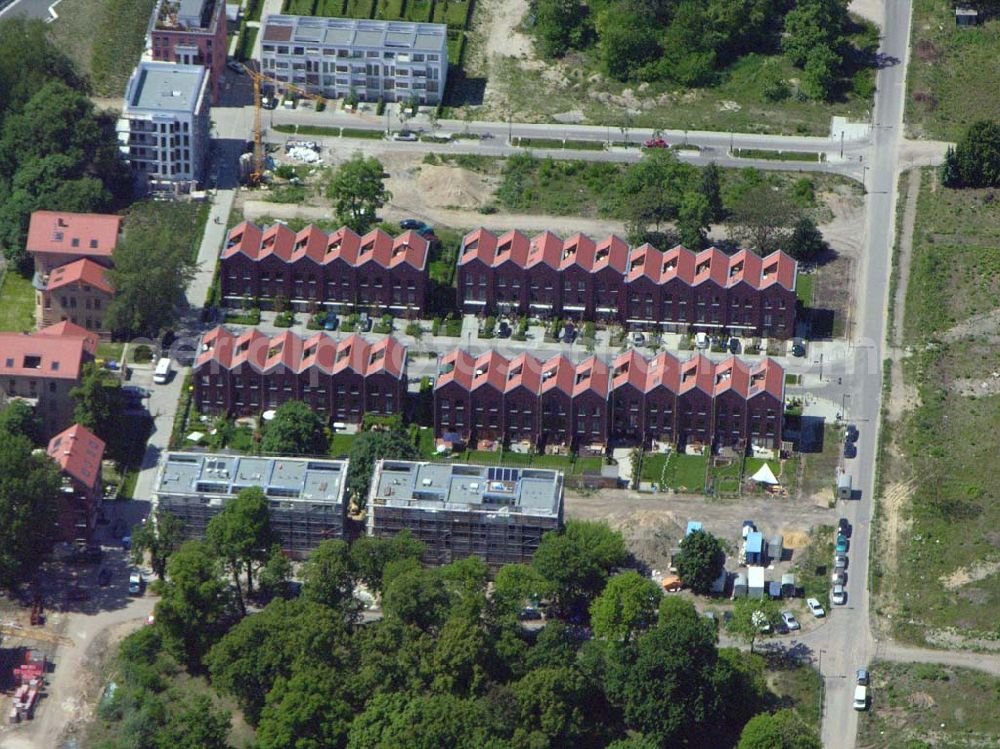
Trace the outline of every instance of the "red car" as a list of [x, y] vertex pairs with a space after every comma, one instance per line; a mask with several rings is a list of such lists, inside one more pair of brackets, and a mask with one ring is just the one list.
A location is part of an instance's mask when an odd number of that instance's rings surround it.
[[668, 148], [669, 146], [667, 142], [662, 138], [652, 138], [644, 141], [643, 148]]

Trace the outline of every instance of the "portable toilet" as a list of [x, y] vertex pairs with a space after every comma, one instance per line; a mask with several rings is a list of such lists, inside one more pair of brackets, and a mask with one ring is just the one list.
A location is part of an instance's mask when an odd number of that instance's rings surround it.
[[746, 563], [748, 566], [757, 565], [762, 565], [765, 563], [764, 554], [765, 556], [764, 540], [762, 534], [756, 531], [753, 531], [747, 534], [746, 541]]
[[782, 595], [787, 598], [794, 597], [796, 589], [795, 584], [795, 576], [791, 573], [784, 573], [781, 578], [781, 583]]
[[739, 598], [746, 597], [748, 592], [747, 576], [742, 573], [738, 573], [735, 577], [733, 591], [733, 598]]
[[837, 500], [849, 500], [853, 497], [852, 480], [851, 475], [843, 471], [838, 477], [837, 486]]
[[689, 535], [696, 531], [700, 531], [703, 530], [703, 523], [696, 521], [689, 521], [687, 525], [685, 536]]
[[770, 538], [768, 542], [768, 553], [772, 560], [777, 561], [781, 561], [783, 556], [783, 535], [775, 535]]
[[763, 599], [765, 591], [765, 571], [763, 567], [759, 566], [752, 566], [748, 568], [747, 579], [747, 593], [750, 598], [755, 599]]

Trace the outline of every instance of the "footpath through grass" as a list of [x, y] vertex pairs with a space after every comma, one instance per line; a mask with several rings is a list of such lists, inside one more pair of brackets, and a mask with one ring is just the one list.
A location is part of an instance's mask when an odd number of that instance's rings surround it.
[[1000, 746], [1000, 679], [978, 671], [932, 664], [905, 664], [880, 662], [871, 665], [870, 709], [859, 715], [858, 746], [885, 749], [967, 749]]

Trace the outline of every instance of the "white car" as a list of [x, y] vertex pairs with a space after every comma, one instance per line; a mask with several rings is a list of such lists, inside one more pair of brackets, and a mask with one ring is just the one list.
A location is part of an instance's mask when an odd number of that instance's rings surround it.
[[867, 686], [861, 685], [857, 685], [855, 688], [853, 706], [855, 710], [862, 711], [866, 710], [868, 706], [868, 701]]
[[419, 138], [417, 134], [411, 131], [401, 131], [393, 134], [392, 138], [394, 141], [411, 142], [415, 142], [419, 140]]
[[800, 625], [792, 612], [788, 611], [781, 612], [782, 621], [789, 631], [800, 630]]
[[846, 602], [846, 592], [843, 585], [834, 585], [832, 591], [831, 596], [832, 602], [836, 605], [844, 605]]
[[806, 599], [806, 604], [810, 611], [815, 617], [820, 618], [825, 617], [825, 611], [817, 599], [813, 598]]

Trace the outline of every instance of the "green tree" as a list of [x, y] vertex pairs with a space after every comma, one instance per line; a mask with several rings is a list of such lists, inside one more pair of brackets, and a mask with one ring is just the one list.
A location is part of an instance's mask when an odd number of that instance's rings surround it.
[[450, 602], [444, 582], [437, 569], [414, 568], [403, 572], [388, 580], [382, 601], [382, 607], [386, 617], [394, 617], [404, 623], [415, 626], [424, 631], [429, 631], [440, 626], [446, 618]]
[[187, 699], [180, 708], [173, 711], [166, 724], [157, 734], [157, 746], [174, 749], [230, 749], [228, 738], [231, 722], [229, 713], [216, 708], [207, 694], [196, 694]]
[[408, 559], [418, 563], [425, 550], [424, 544], [415, 538], [408, 529], [388, 538], [363, 536], [355, 541], [350, 548], [351, 562], [360, 580], [374, 593], [380, 593], [383, 588], [383, 576], [386, 566], [397, 561]]
[[677, 572], [682, 582], [698, 594], [707, 594], [711, 587], [722, 571], [725, 559], [725, 552], [719, 539], [704, 530], [698, 530], [685, 535], [680, 544], [680, 553], [676, 561]]
[[360, 154], [356, 154], [338, 169], [327, 189], [327, 195], [334, 203], [334, 209], [340, 222], [350, 227], [357, 232], [364, 233], [375, 223], [378, 210], [392, 199], [392, 194], [385, 187], [383, 181], [384, 168], [381, 162], [374, 157], [365, 157]]
[[291, 594], [290, 584], [293, 572], [292, 565], [279, 544], [273, 544], [267, 560], [258, 573], [258, 589], [261, 595], [267, 600], [275, 598], [289, 598]]
[[221, 511], [207, 523], [205, 535], [207, 541], [224, 562], [231, 575], [238, 605], [242, 613], [246, 613], [245, 599], [241, 577], [246, 576], [246, 595], [252, 595], [255, 568], [266, 562], [274, 541], [268, 509], [268, 500], [260, 487], [250, 487], [240, 491], [236, 497], [227, 501]]
[[484, 692], [496, 670], [496, 657], [492, 639], [485, 629], [477, 611], [459, 609], [452, 614], [443, 625], [436, 639], [430, 667], [433, 691], [455, 694], [462, 696], [477, 695]]
[[42, 441], [42, 422], [32, 406], [21, 400], [11, 400], [0, 413], [0, 431], [11, 435], [27, 437], [32, 444], [39, 445]]
[[680, 163], [675, 155], [664, 149], [655, 149], [648, 152], [641, 161], [628, 167], [621, 181], [619, 189], [608, 208], [622, 213], [625, 217], [630, 237], [635, 242], [642, 242], [650, 225], [657, 231], [663, 223], [676, 219], [683, 194], [688, 190], [694, 174], [693, 167]]
[[[515, 740], [522, 737], [528, 741], [530, 746], [577, 747], [593, 745], [588, 736], [600, 727], [588, 722], [586, 706], [590, 686], [578, 671], [566, 666], [553, 668], [542, 668], [532, 671], [511, 687], [519, 709]], [[544, 737], [544, 744], [537, 739], [538, 734]]]
[[34, 447], [28, 438], [23, 435], [0, 431], [0, 588], [13, 589], [37, 568], [41, 558], [38, 550], [48, 548], [54, 540], [55, 507], [61, 482], [56, 464], [44, 453], [33, 453]]
[[305, 599], [343, 612], [353, 619], [360, 607], [360, 603], [353, 595], [354, 584], [357, 574], [348, 545], [343, 540], [325, 540], [313, 550], [303, 568], [303, 589], [302, 594]]
[[343, 675], [329, 668], [313, 667], [303, 664], [290, 678], [279, 677], [269, 694], [257, 728], [255, 746], [259, 749], [331, 749], [345, 746], [354, 712], [353, 708], [343, 699]]
[[823, 101], [831, 100], [834, 94], [839, 70], [844, 62], [835, 50], [829, 47], [820, 46], [810, 52], [806, 61], [801, 80], [801, 91], [807, 98]]
[[118, 460], [122, 459], [130, 447], [128, 437], [121, 428], [125, 405], [120, 382], [111, 378], [108, 371], [94, 362], [87, 362], [83, 367], [80, 385], [70, 391], [71, 398], [75, 401], [74, 420], [93, 432], [108, 444], [109, 453]]
[[583, 38], [583, 26], [586, 12], [579, 0], [538, 0], [535, 9], [535, 27], [536, 43], [541, 54], [549, 58], [561, 57], [572, 48], [579, 46]]
[[711, 222], [712, 211], [708, 200], [702, 192], [688, 191], [683, 194], [678, 208], [677, 229], [681, 241], [688, 249], [697, 250], [703, 249], [706, 245], [707, 232]]
[[944, 183], [950, 187], [991, 187], [1000, 185], [1000, 123], [982, 120], [971, 125], [954, 148], [948, 151], [943, 169]]
[[805, 723], [793, 710], [785, 709], [772, 714], [762, 713], [750, 719], [745, 725], [740, 736], [737, 749], [822, 749], [822, 744], [816, 730]]
[[848, 21], [847, 4], [844, 0], [800, 0], [785, 14], [784, 33], [781, 43], [787, 57], [792, 64], [800, 68], [806, 65], [810, 55], [818, 49], [830, 50], [840, 44], [841, 33]]
[[301, 400], [289, 400], [278, 407], [272, 420], [266, 424], [261, 444], [261, 451], [268, 454], [289, 455], [326, 455], [329, 451], [329, 440], [325, 434], [323, 420], [318, 413]]
[[349, 453], [349, 464], [347, 476], [347, 489], [355, 504], [359, 509], [365, 506], [376, 461], [383, 459], [393, 459], [410, 460], [418, 458], [419, 454], [408, 434], [400, 428], [392, 428], [388, 430], [367, 430], [358, 435], [352, 444]]
[[224, 632], [231, 607], [226, 585], [221, 576], [217, 559], [208, 545], [200, 541], [188, 541], [170, 557], [167, 563], [167, 581], [155, 610], [156, 623], [163, 633], [163, 643], [169, 653], [192, 669], [199, 669], [203, 657]]
[[476, 702], [447, 695], [417, 696], [402, 694], [377, 695], [368, 703], [364, 712], [352, 722], [347, 749], [394, 749], [405, 746], [409, 749], [480, 749], [485, 746], [481, 728], [485, 718]]
[[536, 571], [554, 587], [556, 608], [565, 613], [584, 612], [592, 599], [602, 591], [610, 572], [625, 561], [627, 553], [622, 535], [610, 529], [606, 524], [586, 521], [568, 521], [562, 533], [550, 532], [545, 534], [534, 556], [532, 564]]
[[290, 601], [275, 598], [261, 611], [243, 618], [213, 647], [205, 660], [215, 687], [225, 694], [232, 695], [251, 724], [257, 724], [270, 693], [280, 679], [290, 679], [297, 672], [310, 668], [327, 667], [342, 672], [352, 668], [353, 658], [350, 651], [351, 632], [344, 621], [319, 604], [299, 599]]
[[760, 638], [771, 632], [777, 624], [779, 617], [779, 613], [774, 603], [767, 599], [738, 598], [735, 602], [733, 608], [733, 615], [727, 624], [727, 628], [730, 633], [747, 644], [753, 654], [755, 642]]
[[730, 239], [744, 248], [751, 249], [761, 255], [766, 255], [787, 245], [790, 234], [790, 229], [800, 217], [800, 212], [783, 191], [776, 190], [761, 182], [748, 188], [736, 199], [731, 209], [727, 228]]
[[627, 641], [656, 622], [658, 607], [662, 594], [660, 586], [653, 581], [633, 571], [629, 571], [611, 577], [600, 596], [590, 606], [591, 624], [595, 637], [613, 641]]
[[182, 544], [184, 537], [183, 521], [168, 511], [160, 509], [156, 512], [155, 517], [134, 527], [131, 534], [132, 542], [131, 550], [133, 561], [137, 564], [143, 563], [147, 552], [150, 556], [150, 564], [154, 573], [161, 581], [165, 580], [168, 559]]
[[723, 203], [721, 185], [721, 171], [714, 161], [702, 168], [700, 176], [700, 190], [708, 202], [710, 211], [710, 220], [714, 222], [723, 220], [725, 216], [725, 208]]
[[624, 81], [635, 79], [643, 67], [657, 59], [662, 54], [656, 31], [643, 16], [620, 5], [611, 7], [602, 13], [598, 19], [599, 53], [603, 69], [613, 79]]
[[537, 601], [552, 594], [552, 585], [538, 570], [531, 566], [523, 564], [507, 564], [500, 568], [495, 576], [493, 593], [490, 601], [500, 616], [514, 617], [529, 600]]
[[815, 261], [830, 249], [822, 234], [810, 217], [803, 215], [796, 222], [787, 246], [787, 252], [795, 259], [801, 261]]

